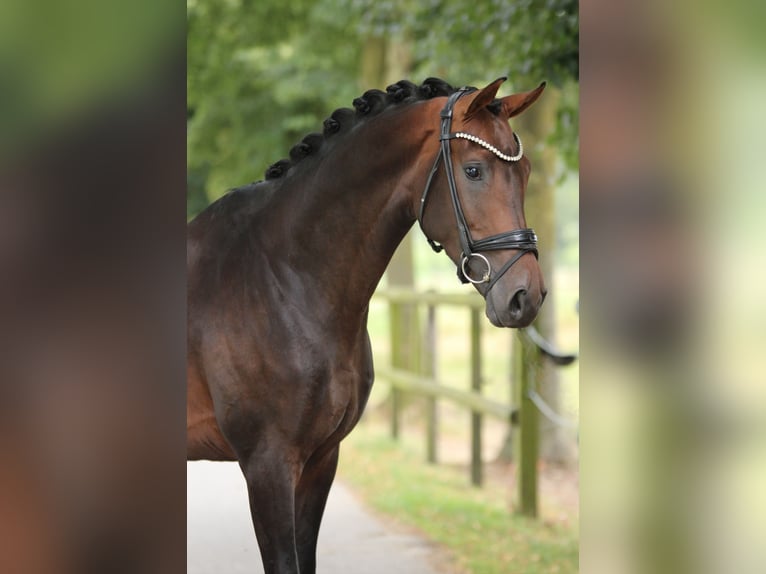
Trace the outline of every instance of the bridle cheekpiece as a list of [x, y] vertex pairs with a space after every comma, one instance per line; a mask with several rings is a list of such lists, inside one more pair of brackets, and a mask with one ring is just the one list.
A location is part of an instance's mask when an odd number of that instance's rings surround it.
[[[527, 228], [513, 230], [477, 240], [472, 238], [464, 215], [459, 197], [451, 159], [450, 139], [463, 139], [478, 144], [491, 152], [500, 159], [507, 162], [518, 162], [523, 156], [523, 147], [520, 139], [514, 131], [513, 135], [518, 147], [518, 152], [514, 155], [507, 155], [488, 142], [476, 136], [463, 132], [450, 133], [454, 105], [460, 97], [475, 90], [470, 88], [461, 88], [449, 96], [448, 100], [441, 112], [440, 147], [425, 186], [421, 199], [418, 220], [424, 235], [423, 220], [426, 203], [431, 183], [443, 158], [452, 203], [456, 218], [460, 244], [462, 251], [458, 268], [458, 276], [463, 283], [470, 282], [476, 284], [488, 283], [487, 293], [501, 276], [525, 254], [531, 252], [538, 258], [537, 237], [533, 229]], [[490, 262], [481, 252], [493, 250], [515, 250], [519, 251], [494, 275]], [[467, 266], [472, 259], [481, 259], [487, 268], [479, 280], [470, 276]], [[444, 247], [426, 236], [429, 244], [436, 253], [440, 252]]]

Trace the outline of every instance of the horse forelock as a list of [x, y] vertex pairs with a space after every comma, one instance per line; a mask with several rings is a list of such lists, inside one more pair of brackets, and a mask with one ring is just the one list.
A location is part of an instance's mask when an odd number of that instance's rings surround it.
[[331, 138], [342, 136], [354, 126], [389, 109], [437, 97], [448, 96], [457, 90], [441, 78], [429, 77], [419, 85], [403, 80], [390, 85], [384, 90], [369, 90], [352, 101], [353, 108], [338, 108], [323, 123], [323, 133], [311, 133], [290, 149], [289, 158], [282, 159], [269, 166], [265, 173], [265, 179], [270, 180], [286, 177], [290, 169], [304, 159], [315, 155], [322, 149], [324, 142]]

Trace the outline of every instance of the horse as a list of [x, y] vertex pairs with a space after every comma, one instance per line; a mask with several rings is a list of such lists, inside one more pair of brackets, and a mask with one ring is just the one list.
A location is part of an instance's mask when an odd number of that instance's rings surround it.
[[382, 90], [370, 90], [323, 121], [323, 132], [309, 134], [266, 171], [264, 180], [228, 191], [189, 223], [187, 239], [188, 339], [187, 460], [237, 460], [246, 480], [253, 525], [266, 574], [315, 574], [317, 538], [329, 490], [335, 476], [341, 440], [356, 426], [366, 404], [375, 377], [367, 325], [369, 301], [397, 246], [417, 220], [434, 251], [444, 251], [454, 263], [461, 281], [471, 283], [485, 299], [486, 316], [495, 327], [525, 327], [533, 321], [547, 293], [538, 263], [537, 236], [526, 225], [522, 202], [532, 166], [508, 120], [534, 104], [546, 85], [497, 99], [503, 77], [482, 88], [455, 88], [439, 78], [429, 78], [419, 85], [403, 80]]

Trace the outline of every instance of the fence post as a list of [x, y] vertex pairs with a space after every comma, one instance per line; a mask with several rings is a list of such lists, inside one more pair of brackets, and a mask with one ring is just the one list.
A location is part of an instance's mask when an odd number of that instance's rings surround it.
[[[403, 313], [402, 304], [398, 302], [390, 301], [390, 334], [391, 356], [391, 364], [394, 369], [402, 366], [402, 353], [401, 351], [403, 323]], [[402, 400], [401, 391], [395, 384], [391, 384], [391, 435], [393, 439], [398, 439], [400, 435], [400, 428], [401, 404]]]
[[540, 360], [538, 348], [518, 330], [517, 339], [514, 348], [514, 355], [516, 362], [516, 383], [514, 387], [516, 391], [515, 402], [519, 410], [517, 432], [514, 433], [514, 452], [517, 462], [518, 512], [526, 516], [538, 517], [537, 468], [539, 433], [538, 413], [535, 405], [528, 396], [532, 377], [536, 376], [537, 364]]
[[[478, 412], [472, 410], [471, 417], [471, 483], [475, 486], [481, 486], [483, 481], [482, 452], [482, 415]], [[479, 310], [472, 307], [471, 312], [471, 390], [481, 393], [481, 330]]]
[[[428, 304], [427, 309], [426, 335], [424, 349], [425, 354], [423, 366], [424, 375], [436, 380], [436, 326], [435, 311], [436, 309], [434, 304]], [[437, 400], [436, 396], [429, 396], [426, 400], [426, 416], [427, 420], [426, 439], [426, 446], [427, 462], [434, 464], [437, 462], [437, 449], [438, 417]]]

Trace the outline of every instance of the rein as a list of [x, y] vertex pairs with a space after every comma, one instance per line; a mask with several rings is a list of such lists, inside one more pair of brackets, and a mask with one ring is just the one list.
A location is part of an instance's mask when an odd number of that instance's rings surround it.
[[[453, 207], [457, 223], [459, 240], [462, 251], [458, 268], [458, 276], [463, 283], [483, 284], [488, 282], [487, 293], [498, 280], [526, 253], [531, 252], [538, 258], [537, 237], [533, 229], [525, 228], [505, 232], [477, 240], [472, 238], [459, 198], [451, 158], [450, 139], [465, 139], [482, 146], [490, 151], [503, 161], [512, 162], [519, 161], [523, 155], [523, 148], [518, 135], [513, 134], [519, 148], [517, 154], [513, 156], [506, 155], [487, 142], [476, 136], [462, 132], [450, 132], [454, 105], [460, 97], [475, 90], [467, 88], [461, 88], [449, 96], [448, 100], [441, 112], [440, 150], [437, 155], [426, 183], [421, 199], [418, 221], [424, 233], [423, 222], [426, 202], [433, 178], [438, 170], [440, 162], [443, 158]], [[498, 272], [493, 275], [490, 261], [480, 252], [505, 249], [518, 250], [516, 254], [500, 268]], [[486, 270], [480, 279], [473, 279], [465, 266], [473, 259], [480, 259], [485, 263]], [[434, 251], [439, 253], [444, 247], [426, 236], [427, 240]]]

